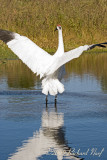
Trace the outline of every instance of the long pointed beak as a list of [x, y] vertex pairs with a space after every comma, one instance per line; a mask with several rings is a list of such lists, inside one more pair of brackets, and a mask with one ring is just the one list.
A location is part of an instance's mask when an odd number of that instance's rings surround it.
[[56, 26], [56, 29], [54, 31], [58, 30]]

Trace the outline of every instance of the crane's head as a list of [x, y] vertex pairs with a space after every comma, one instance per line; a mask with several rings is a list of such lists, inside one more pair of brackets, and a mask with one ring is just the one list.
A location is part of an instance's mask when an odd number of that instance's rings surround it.
[[54, 31], [58, 30], [62, 30], [62, 29], [61, 25], [57, 25], [56, 29]]

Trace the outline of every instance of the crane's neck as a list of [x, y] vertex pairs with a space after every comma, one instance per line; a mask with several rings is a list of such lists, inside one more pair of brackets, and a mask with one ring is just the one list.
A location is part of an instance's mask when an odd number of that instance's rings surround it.
[[60, 56], [64, 54], [64, 46], [63, 41], [62, 30], [58, 30], [58, 47], [57, 51], [55, 55]]

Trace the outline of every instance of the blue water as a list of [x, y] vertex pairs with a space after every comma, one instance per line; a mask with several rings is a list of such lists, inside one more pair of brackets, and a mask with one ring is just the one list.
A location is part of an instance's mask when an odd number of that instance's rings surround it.
[[[0, 160], [6, 160], [10, 159], [15, 160], [32, 160], [36, 159], [43, 160], [72, 159], [72, 160], [85, 158], [84, 159], [88, 160], [106, 160], [107, 156], [107, 90], [103, 91], [102, 88], [101, 83], [97, 80], [95, 76], [87, 73], [81, 76], [74, 73], [69, 74], [67, 79], [64, 78], [62, 81], [65, 86], [65, 92], [58, 96], [56, 106], [54, 103], [54, 97], [50, 96], [48, 98], [48, 105], [45, 104], [45, 96], [41, 92], [40, 83], [38, 80], [38, 87], [36, 86], [37, 82], [31, 89], [27, 88], [18, 88], [10, 87], [8, 83], [8, 78], [6, 73], [0, 75]], [[10, 80], [16, 81], [16, 77], [12, 76]]]

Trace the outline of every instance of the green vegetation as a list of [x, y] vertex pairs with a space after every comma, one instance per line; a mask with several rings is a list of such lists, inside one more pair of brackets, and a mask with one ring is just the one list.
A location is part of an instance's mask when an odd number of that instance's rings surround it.
[[13, 53], [5, 44], [1, 43], [0, 44], [0, 60], [14, 59], [15, 59], [19, 58], [14, 54]]
[[[38, 45], [44, 49], [50, 52], [54, 52], [57, 48], [57, 34], [54, 30], [57, 24], [60, 24], [63, 28], [63, 32], [65, 48], [66, 51], [73, 48], [74, 46], [76, 47], [79, 45], [95, 43], [107, 41], [107, 0], [51, 0], [0, 0], [0, 28], [10, 30], [16, 32], [17, 32], [30, 38], [31, 39]], [[7, 53], [7, 57], [11, 58], [11, 53], [0, 41], [0, 60], [1, 58], [1, 52], [6, 58], [5, 51], [6, 49]]]

